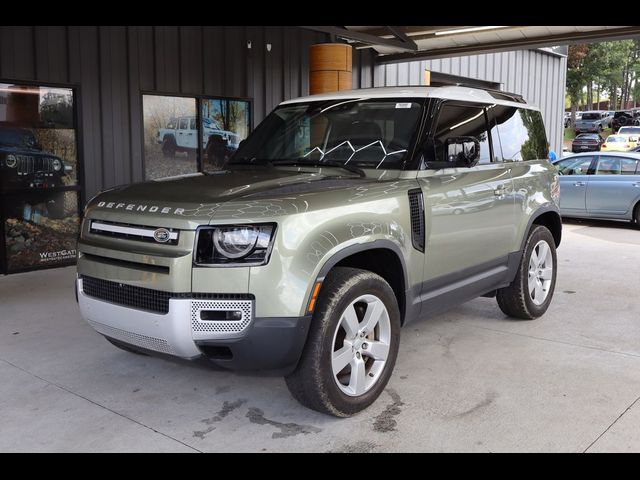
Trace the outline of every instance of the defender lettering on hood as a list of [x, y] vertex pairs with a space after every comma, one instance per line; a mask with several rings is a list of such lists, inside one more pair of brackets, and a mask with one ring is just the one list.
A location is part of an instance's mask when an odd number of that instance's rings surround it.
[[96, 208], [115, 209], [122, 209], [128, 211], [154, 213], [164, 214], [185, 215], [186, 208], [180, 208], [164, 207], [155, 205], [126, 203], [106, 202], [105, 201], [97, 203]]

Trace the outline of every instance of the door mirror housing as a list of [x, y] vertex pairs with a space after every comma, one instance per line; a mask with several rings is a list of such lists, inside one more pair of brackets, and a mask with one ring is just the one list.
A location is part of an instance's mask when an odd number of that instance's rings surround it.
[[446, 139], [444, 151], [445, 156], [442, 160], [453, 167], [472, 167], [476, 165], [480, 157], [480, 143], [477, 138], [470, 136], [459, 136]]

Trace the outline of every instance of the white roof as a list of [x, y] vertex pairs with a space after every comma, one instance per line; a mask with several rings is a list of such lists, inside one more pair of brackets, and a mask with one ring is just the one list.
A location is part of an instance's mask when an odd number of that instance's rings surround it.
[[313, 101], [340, 100], [358, 98], [438, 98], [453, 100], [475, 102], [481, 103], [506, 105], [538, 110], [538, 108], [529, 104], [510, 101], [496, 98], [486, 91], [482, 89], [459, 86], [428, 87], [424, 86], [400, 86], [398, 87], [384, 87], [364, 89], [347, 90], [302, 97], [282, 102], [281, 105]]

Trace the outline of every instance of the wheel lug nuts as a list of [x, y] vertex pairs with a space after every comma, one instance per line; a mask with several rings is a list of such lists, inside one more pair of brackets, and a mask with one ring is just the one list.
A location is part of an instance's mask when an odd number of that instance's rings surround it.
[[368, 344], [367, 343], [363, 343], [362, 345], [362, 349], [366, 350], [368, 348]]
[[356, 358], [359, 359], [361, 358], [361, 356], [360, 352], [356, 352]]

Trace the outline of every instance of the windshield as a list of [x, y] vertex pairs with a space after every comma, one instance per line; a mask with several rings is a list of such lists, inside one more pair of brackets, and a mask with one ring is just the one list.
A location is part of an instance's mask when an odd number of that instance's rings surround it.
[[0, 131], [0, 146], [20, 147], [33, 149], [37, 148], [37, 143], [35, 137], [30, 131], [26, 130], [11, 128], [2, 128]]
[[608, 143], [615, 143], [628, 142], [628, 137], [622, 136], [609, 136], [606, 141]]
[[401, 169], [414, 139], [425, 99], [378, 99], [354, 98], [283, 105], [272, 112], [249, 137], [230, 160], [230, 164], [255, 163], [338, 164], [364, 168]]
[[582, 119], [585, 120], [597, 120], [601, 118], [601, 114], [599, 113], [585, 113], [582, 115]]
[[594, 134], [580, 134], [574, 139], [579, 140], [596, 140], [598, 139], [598, 135]]

